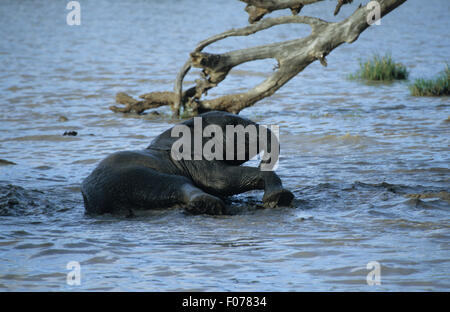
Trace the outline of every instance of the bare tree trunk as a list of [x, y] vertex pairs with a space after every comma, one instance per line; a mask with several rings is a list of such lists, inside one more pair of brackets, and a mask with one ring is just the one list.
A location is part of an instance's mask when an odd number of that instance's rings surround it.
[[[142, 95], [140, 101], [134, 99], [123, 93], [119, 93], [116, 98], [118, 103], [125, 104], [125, 108], [109, 107], [116, 112], [132, 112], [141, 113], [147, 109], [166, 105], [170, 105], [175, 116], [181, 113], [185, 116], [191, 116], [209, 110], [219, 110], [238, 113], [243, 109], [252, 105], [258, 101], [273, 94], [286, 83], [314, 61], [319, 60], [323, 66], [327, 66], [326, 56], [333, 50], [345, 42], [350, 43], [354, 42], [369, 25], [367, 21], [373, 11], [366, 6], [359, 6], [351, 16], [340, 22], [336, 23], [327, 22], [318, 18], [297, 15], [303, 6], [322, 1], [323, 0], [241, 0], [247, 4], [246, 10], [249, 14], [249, 20], [252, 24], [246, 27], [230, 30], [207, 39], [199, 43], [179, 72], [175, 81], [174, 92], [154, 92]], [[231, 36], [247, 36], [273, 26], [294, 23], [308, 24], [312, 30], [309, 36], [299, 39], [232, 51], [221, 54], [214, 54], [201, 52], [210, 44]], [[201, 100], [202, 96], [225, 79], [232, 68], [246, 62], [270, 58], [278, 61], [278, 69], [264, 81], [247, 92], [227, 95], [209, 100]], [[195, 86], [183, 92], [182, 87], [183, 79], [192, 67], [202, 68], [201, 77], [195, 81]], [[381, 18], [390, 12], [407, 0], [379, 0]], [[274, 18], [261, 18], [271, 11], [290, 8], [294, 15]], [[351, 3], [353, 0], [338, 0], [335, 11], [336, 15], [343, 4]]]

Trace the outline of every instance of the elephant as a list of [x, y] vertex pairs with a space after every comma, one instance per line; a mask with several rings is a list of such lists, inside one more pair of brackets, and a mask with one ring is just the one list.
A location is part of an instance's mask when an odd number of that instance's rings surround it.
[[[217, 215], [226, 214], [226, 207], [223, 200], [228, 196], [242, 193], [252, 190], [264, 190], [263, 201], [265, 207], [289, 206], [294, 198], [293, 194], [282, 186], [281, 180], [273, 170], [261, 170], [262, 165], [269, 163], [274, 156], [268, 153], [276, 150], [277, 139], [272, 131], [238, 115], [220, 111], [211, 111], [180, 123], [162, 133], [154, 139], [146, 149], [133, 151], [121, 151], [105, 157], [82, 183], [81, 188], [86, 214], [133, 214], [133, 211], [168, 208], [181, 205], [189, 214], [206, 214]], [[213, 159], [207, 155], [199, 155], [185, 146], [174, 152], [174, 146], [178, 143], [196, 141], [199, 128], [202, 135], [207, 129], [215, 131], [214, 142], [218, 144], [210, 150], [217, 156]], [[245, 132], [240, 141], [238, 135], [227, 135], [227, 126], [246, 127], [250, 125], [257, 129], [257, 140]], [[240, 166], [261, 152], [271, 156], [262, 159], [258, 167]], [[197, 152], [203, 149], [213, 137], [211, 132], [209, 137], [201, 137]], [[181, 139], [173, 134], [176, 129], [194, 130]], [[260, 137], [263, 134], [261, 128], [266, 130], [267, 145], [261, 144]], [[240, 142], [245, 144], [244, 152], [235, 147]], [[230, 148], [235, 152], [228, 155]]]

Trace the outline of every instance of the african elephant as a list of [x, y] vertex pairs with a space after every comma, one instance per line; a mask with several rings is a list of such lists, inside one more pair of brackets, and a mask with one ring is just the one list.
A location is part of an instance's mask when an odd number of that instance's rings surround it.
[[[167, 130], [155, 138], [145, 150], [117, 152], [105, 158], [82, 183], [81, 189], [87, 214], [114, 213], [131, 213], [135, 210], [143, 210], [165, 208], [181, 204], [187, 212], [194, 214], [225, 214], [225, 205], [221, 198], [255, 189], [264, 190], [263, 202], [266, 207], [285, 206], [290, 205], [294, 197], [291, 192], [283, 188], [280, 178], [271, 170], [261, 170], [261, 166], [272, 161], [275, 153], [270, 154], [272, 159], [263, 157], [259, 167], [240, 166], [260, 152], [267, 153], [276, 151], [278, 140], [268, 128], [261, 127], [252, 121], [226, 112], [212, 111], [183, 122]], [[230, 136], [227, 132], [228, 128], [238, 128], [240, 124], [242, 127], [253, 126], [256, 131], [256, 138], [249, 132], [236, 132]], [[190, 149], [185, 146], [177, 150], [174, 146], [193, 142], [197, 145]], [[266, 131], [267, 145], [261, 144], [260, 138], [263, 133], [261, 129]], [[211, 147], [210, 151], [217, 157], [213, 159], [204, 153], [207, 146]], [[244, 149], [239, 149], [238, 142], [243, 143]], [[174, 129], [178, 131], [178, 137], [174, 136]], [[185, 130], [193, 130], [186, 135]], [[205, 132], [210, 135], [205, 137]], [[181, 139], [179, 134], [184, 134]]]

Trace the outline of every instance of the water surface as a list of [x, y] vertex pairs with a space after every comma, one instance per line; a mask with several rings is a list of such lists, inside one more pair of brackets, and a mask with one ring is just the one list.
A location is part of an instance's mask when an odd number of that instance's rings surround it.
[[[371, 27], [354, 43], [341, 46], [328, 56], [328, 68], [313, 63], [274, 95], [243, 111], [242, 115], [264, 124], [280, 125], [282, 153], [277, 173], [296, 196], [293, 208], [259, 209], [262, 192], [252, 192], [231, 198], [229, 203], [240, 212], [231, 216], [187, 216], [179, 209], [152, 212], [147, 215], [129, 219], [107, 216], [85, 217], [79, 185], [102, 158], [114, 151], [145, 148], [154, 137], [173, 124], [168, 109], [159, 109], [160, 116], [115, 114], [108, 110], [116, 93], [123, 91], [135, 96], [151, 91], [171, 90], [175, 76], [198, 41], [233, 27], [246, 26], [247, 16], [240, 1], [82, 1], [81, 26], [66, 26], [65, 1], [21, 1], [3, 0], [0, 7], [0, 160], [0, 182], [0, 291], [90, 290], [209, 291], [362, 291], [385, 290], [389, 291], [450, 290], [450, 259], [449, 178], [450, 109], [448, 98], [418, 98], [410, 96], [406, 81], [387, 84], [365, 84], [345, 78], [358, 69], [358, 60], [368, 58], [374, 53], [391, 52], [393, 58], [409, 67], [411, 79], [435, 76], [449, 61], [449, 4], [448, 0], [409, 1], [383, 19], [381, 26]], [[309, 33], [306, 25], [284, 25], [247, 38], [229, 38], [208, 48], [208, 52], [219, 52], [276, 41], [293, 39]], [[274, 61], [257, 61], [238, 67], [209, 97], [242, 91], [261, 81], [272, 72]], [[303, 13], [334, 21], [350, 15], [358, 4], [345, 7], [337, 18], [332, 16], [334, 0], [304, 8]], [[71, 286], [66, 283], [68, 261], [78, 261], [81, 266], [81, 286]], [[381, 266], [381, 286], [368, 286], [366, 264], [376, 260]], [[78, 136], [61, 136], [66, 131], [77, 131]], [[196, 77], [190, 74], [186, 80], [191, 83]]]

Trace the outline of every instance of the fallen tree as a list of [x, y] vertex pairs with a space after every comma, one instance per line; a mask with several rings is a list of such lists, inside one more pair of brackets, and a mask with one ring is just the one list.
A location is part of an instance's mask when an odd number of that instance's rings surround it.
[[[318, 18], [298, 15], [304, 6], [323, 1], [324, 0], [239, 0], [248, 4], [245, 9], [249, 16], [249, 26], [237, 29], [232, 29], [209, 38], [199, 43], [190, 54], [188, 59], [179, 72], [175, 80], [174, 91], [158, 92], [152, 92], [140, 96], [139, 101], [124, 93], [117, 93], [116, 102], [126, 107], [110, 106], [111, 111], [126, 113], [134, 112], [140, 114], [149, 109], [167, 105], [171, 107], [174, 116], [192, 116], [205, 111], [214, 110], [226, 111], [237, 114], [243, 109], [252, 105], [264, 98], [270, 96], [314, 61], [318, 60], [323, 66], [327, 66], [326, 56], [333, 50], [344, 43], [351, 43], [358, 39], [359, 35], [371, 25], [371, 19], [374, 15], [374, 8], [378, 10], [381, 18], [405, 2], [407, 0], [385, 0], [371, 1], [367, 6], [360, 5], [351, 16], [337, 23], [328, 22]], [[223, 39], [234, 36], [248, 36], [277, 25], [295, 23], [308, 24], [311, 28], [311, 32], [307, 37], [217, 54], [209, 53], [202, 51], [208, 46]], [[246, 92], [226, 95], [212, 99], [202, 100], [202, 96], [225, 79], [232, 68], [243, 63], [263, 59], [275, 59], [278, 65], [273, 74], [261, 83]], [[183, 91], [183, 79], [192, 67], [202, 69], [199, 79], [195, 80], [195, 86]], [[282, 9], [290, 9], [293, 15], [273, 18], [263, 17], [271, 12]], [[334, 15], [338, 14], [342, 5], [350, 3], [354, 0], [338, 0]]]

